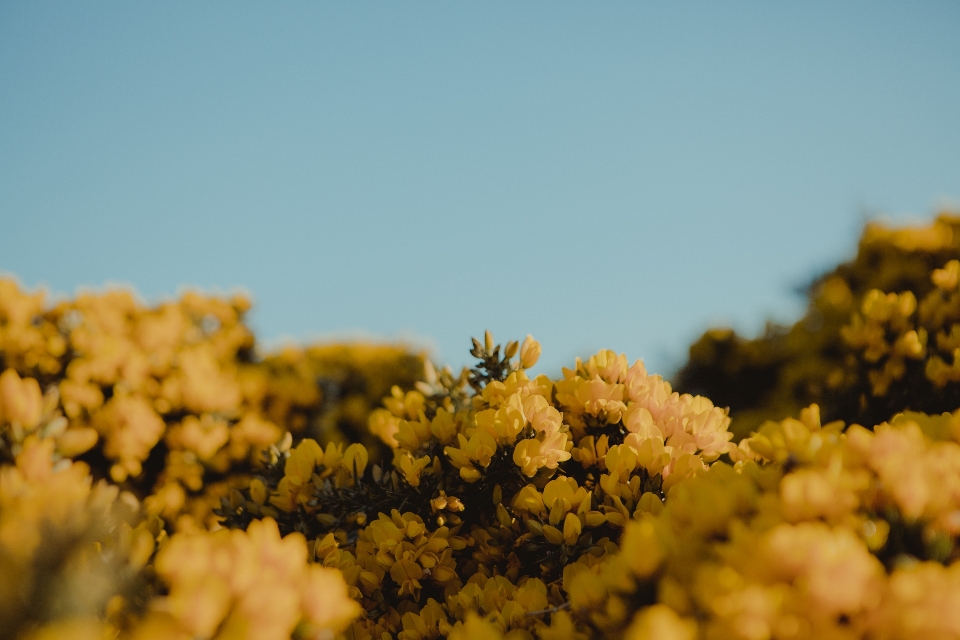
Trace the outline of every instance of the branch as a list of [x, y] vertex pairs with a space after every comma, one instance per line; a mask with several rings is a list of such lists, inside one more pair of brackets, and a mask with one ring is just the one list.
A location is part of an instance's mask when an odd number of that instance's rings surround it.
[[559, 611], [569, 609], [571, 605], [569, 601], [555, 607], [550, 608], [537, 611], [532, 611], [525, 614], [527, 616], [535, 616], [539, 615], [555, 613]]

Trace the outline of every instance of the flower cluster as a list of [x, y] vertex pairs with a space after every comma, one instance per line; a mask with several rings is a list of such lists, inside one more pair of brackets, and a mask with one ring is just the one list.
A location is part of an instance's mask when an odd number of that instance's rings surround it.
[[[960, 342], [960, 262], [955, 259], [932, 271], [929, 278], [935, 287], [919, 303], [912, 292], [886, 293], [874, 288], [865, 296], [861, 308], [841, 330], [845, 344], [856, 353], [862, 363], [859, 376], [866, 374], [865, 382], [839, 368], [835, 376], [847, 377], [851, 388], [861, 404], [870, 404], [889, 395], [892, 386], [902, 387], [908, 377], [915, 388], [912, 393], [925, 395], [931, 410], [955, 407], [960, 401]], [[917, 369], [913, 375], [908, 376], [908, 366]]]
[[871, 222], [864, 231], [856, 257], [816, 280], [809, 288], [809, 306], [803, 318], [792, 326], [769, 325], [763, 336], [748, 341], [727, 329], [710, 329], [690, 349], [690, 359], [678, 375], [677, 386], [682, 390], [707, 395], [719, 405], [730, 407], [733, 430], [739, 440], [768, 419], [782, 420], [814, 402], [822, 406], [825, 417], [869, 425], [878, 424], [907, 409], [937, 413], [960, 407], [960, 366], [955, 359], [955, 351], [960, 344], [960, 328], [954, 329], [960, 316], [956, 261], [960, 260], [960, 215], [944, 213], [929, 225], [899, 228]]
[[131, 636], [134, 640], [152, 640], [226, 637], [285, 640], [294, 635], [303, 638], [320, 638], [344, 629], [359, 612], [359, 605], [348, 596], [347, 586], [338, 570], [307, 562], [308, 549], [305, 538], [295, 532], [281, 539], [276, 523], [268, 518], [251, 524], [247, 531], [186, 532], [174, 535], [158, 554], [154, 565], [158, 575], [168, 586], [168, 594], [152, 600], [149, 614], [141, 621]]
[[217, 520], [212, 511], [232, 487], [246, 485], [249, 470], [258, 464], [264, 450], [288, 432], [325, 441], [351, 442], [365, 423], [371, 407], [394, 384], [411, 387], [422, 372], [422, 358], [397, 347], [365, 345], [317, 345], [258, 357], [252, 333], [242, 321], [250, 303], [243, 295], [225, 299], [186, 293], [177, 301], [150, 307], [140, 304], [130, 292], [85, 293], [47, 308], [42, 293], [22, 292], [13, 280], [0, 279], [0, 362], [8, 371], [4, 388], [12, 388], [11, 375], [25, 376], [34, 399], [40, 386], [51, 391], [68, 425], [57, 444], [63, 454], [92, 462], [95, 476], [107, 478], [145, 501], [146, 508], [178, 529], [215, 526]]

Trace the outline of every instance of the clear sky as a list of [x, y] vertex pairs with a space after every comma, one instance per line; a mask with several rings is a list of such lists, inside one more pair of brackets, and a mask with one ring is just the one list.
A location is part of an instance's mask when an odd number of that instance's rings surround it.
[[788, 320], [802, 308], [793, 289], [852, 253], [863, 220], [878, 215], [928, 219], [942, 202], [960, 202], [960, 2], [510, 2], [496, 3], [32, 2], [0, 1], [0, 270], [60, 294], [112, 282], [130, 283], [149, 302], [171, 295], [187, 284], [221, 292], [244, 287], [256, 301], [251, 323], [266, 342], [349, 335], [412, 339], [430, 346], [439, 362], [466, 363], [470, 336], [489, 328], [501, 339], [534, 334], [544, 345], [543, 367], [554, 369], [600, 347], [610, 347], [665, 373], [684, 361], [688, 342], [716, 322], [755, 333], [769, 316]]

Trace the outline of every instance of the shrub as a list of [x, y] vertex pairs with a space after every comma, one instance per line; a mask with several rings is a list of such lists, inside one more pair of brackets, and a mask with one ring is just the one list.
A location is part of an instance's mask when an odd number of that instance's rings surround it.
[[780, 420], [815, 402], [821, 405], [826, 418], [873, 426], [904, 410], [938, 413], [960, 407], [960, 376], [954, 353], [960, 344], [960, 296], [957, 292], [957, 262], [960, 258], [960, 216], [943, 213], [927, 227], [890, 228], [878, 223], [867, 224], [855, 258], [814, 281], [809, 288], [809, 304], [805, 316], [791, 327], [770, 325], [762, 337], [747, 340], [724, 328], [709, 329], [691, 348], [689, 360], [676, 377], [679, 390], [708, 395], [719, 405], [730, 407], [735, 435], [742, 438], [768, 419]]
[[816, 281], [804, 320], [752, 341], [714, 330], [693, 346], [680, 386], [709, 388], [733, 410], [735, 428], [746, 436], [735, 442], [728, 413], [703, 395], [682, 393], [626, 356], [604, 350], [553, 377], [529, 374], [541, 352], [534, 338], [498, 346], [489, 333], [471, 345], [476, 365], [455, 375], [398, 346], [326, 345], [261, 354], [243, 320], [247, 302], [189, 294], [174, 302], [146, 308], [127, 293], [85, 294], [51, 307], [7, 280], [0, 287], [0, 636], [20, 638], [402, 638], [674, 639], [947, 638], [960, 637], [960, 327], [960, 220], [942, 216], [928, 228], [899, 230], [868, 226], [857, 259]]

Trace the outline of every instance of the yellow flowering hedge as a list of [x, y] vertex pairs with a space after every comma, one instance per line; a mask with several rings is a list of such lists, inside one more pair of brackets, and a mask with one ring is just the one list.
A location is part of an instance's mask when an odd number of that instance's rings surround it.
[[487, 639], [853, 639], [960, 638], [960, 238], [960, 219], [941, 216], [928, 228], [868, 227], [856, 259], [815, 283], [808, 315], [794, 327], [749, 342], [714, 330], [694, 346], [680, 385], [711, 387], [735, 408], [736, 439], [728, 409], [705, 396], [682, 393], [626, 356], [603, 350], [554, 376], [530, 374], [542, 350], [533, 338], [498, 346], [489, 332], [470, 349], [477, 364], [456, 374], [398, 346], [326, 345], [260, 353], [243, 320], [247, 302], [188, 294], [177, 301], [147, 308], [127, 293], [84, 294], [52, 306], [9, 281], [0, 281], [0, 638], [57, 638]]

